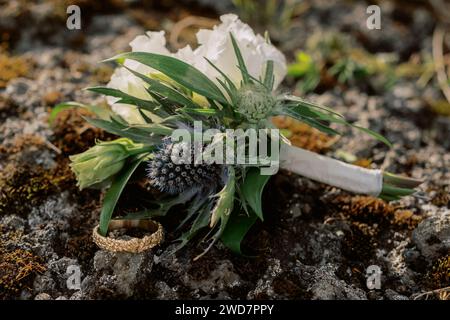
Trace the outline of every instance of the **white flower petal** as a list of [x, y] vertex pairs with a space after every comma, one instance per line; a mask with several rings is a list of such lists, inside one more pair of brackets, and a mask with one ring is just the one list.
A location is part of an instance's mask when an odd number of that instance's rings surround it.
[[[123, 92], [141, 99], [150, 100], [151, 98], [145, 89], [144, 84], [141, 80], [136, 77], [123, 67], [119, 67], [121, 68], [117, 68], [112, 76], [110, 81], [107, 85], [107, 87], [117, 89]], [[116, 103], [120, 99], [115, 97], [108, 96], [107, 99], [108, 103], [112, 106], [113, 111], [121, 116], [130, 123], [144, 123], [144, 120], [135, 106], [130, 105], [126, 104]]]
[[255, 35], [252, 29], [246, 24], [240, 21], [236, 15], [230, 14], [221, 16], [222, 24], [216, 26], [211, 30], [200, 30], [197, 34], [197, 40], [200, 45], [195, 51], [196, 58], [194, 65], [212, 79], [215, 79], [218, 75], [217, 71], [206, 63], [204, 56], [212, 62], [237, 84], [242, 80], [241, 73], [237, 66], [237, 62], [231, 40], [230, 33], [232, 33], [238, 45], [249, 73], [257, 79], [263, 76], [265, 70], [266, 62], [270, 60], [274, 61], [274, 74], [275, 78], [274, 87], [276, 88], [283, 79], [286, 74], [287, 67], [285, 58], [283, 54], [271, 44], [266, 43], [265, 39], [259, 35]]
[[[107, 86], [113, 88], [120, 90], [126, 93], [145, 100], [152, 100], [151, 96], [146, 92], [144, 82], [122, 67], [116, 69]], [[140, 35], [130, 42], [130, 46], [134, 52], [147, 52], [167, 55], [171, 54], [166, 47], [165, 31], [161, 31], [159, 32], [147, 32], [146, 35]], [[112, 110], [121, 116], [130, 123], [144, 123], [144, 120], [135, 106], [125, 104], [115, 103], [120, 99], [113, 97], [107, 97], [108, 103], [112, 105]], [[147, 74], [157, 71], [138, 62], [127, 59], [124, 64], [127, 67], [143, 74]]]
[[174, 54], [171, 55], [174, 56], [174, 57], [189, 64], [195, 64], [195, 60], [198, 58], [195, 55], [194, 50], [193, 52], [192, 48], [188, 45], [183, 48], [180, 49]]
[[[166, 55], [172, 55], [166, 47], [165, 31], [160, 31], [158, 32], [147, 32], [146, 35], [142, 35], [138, 36], [133, 40], [130, 43], [133, 52], [145, 52]], [[147, 74], [155, 71], [155, 70], [138, 62], [131, 60], [126, 60], [124, 65], [140, 73]]]

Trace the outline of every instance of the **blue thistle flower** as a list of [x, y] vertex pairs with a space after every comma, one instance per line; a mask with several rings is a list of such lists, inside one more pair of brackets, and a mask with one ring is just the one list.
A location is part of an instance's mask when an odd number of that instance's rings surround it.
[[172, 155], [178, 156], [182, 156], [179, 151], [180, 143], [174, 144], [170, 138], [166, 138], [158, 151], [154, 154], [154, 158], [148, 162], [147, 175], [150, 180], [151, 185], [163, 192], [175, 195], [181, 193], [190, 188], [203, 188], [214, 189], [222, 184], [224, 172], [224, 166], [216, 164], [195, 164], [193, 160], [194, 158], [194, 146], [191, 147], [191, 160], [181, 164], [179, 161], [172, 161]]

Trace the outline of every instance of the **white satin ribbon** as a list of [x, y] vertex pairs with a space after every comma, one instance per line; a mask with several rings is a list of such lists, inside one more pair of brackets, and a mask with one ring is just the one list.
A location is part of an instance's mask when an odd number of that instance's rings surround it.
[[381, 193], [382, 189], [383, 178], [381, 170], [366, 169], [358, 166], [353, 165], [328, 157], [299, 148], [285, 143], [281, 143], [280, 156], [280, 167], [313, 180], [334, 186], [351, 192], [370, 195], [377, 196]]

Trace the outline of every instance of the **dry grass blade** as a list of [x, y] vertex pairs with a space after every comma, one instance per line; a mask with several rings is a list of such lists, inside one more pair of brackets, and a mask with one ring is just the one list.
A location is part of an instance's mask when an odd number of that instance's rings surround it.
[[450, 287], [444, 287], [446, 288], [442, 288], [425, 292], [415, 295], [412, 296], [413, 300], [418, 300], [423, 299], [428, 300], [429, 297], [436, 294], [438, 295], [439, 299], [444, 300], [446, 300], [450, 298]]
[[433, 34], [432, 47], [434, 64], [435, 66], [435, 70], [437, 75], [438, 83], [444, 95], [450, 104], [450, 86], [448, 85], [448, 81], [445, 68], [444, 56], [443, 49], [443, 45], [445, 36], [445, 32], [443, 28], [438, 26], [435, 30]]

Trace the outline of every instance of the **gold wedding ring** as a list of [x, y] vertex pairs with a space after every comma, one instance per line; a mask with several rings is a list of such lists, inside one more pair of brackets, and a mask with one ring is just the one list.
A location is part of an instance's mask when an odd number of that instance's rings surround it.
[[108, 227], [108, 231], [117, 229], [126, 228], [124, 229], [136, 228], [148, 231], [152, 233], [141, 238], [132, 237], [130, 240], [115, 239], [107, 236], [100, 235], [99, 230], [99, 224], [93, 230], [93, 241], [102, 249], [113, 252], [122, 252], [139, 253], [150, 249], [161, 243], [163, 239], [163, 228], [160, 223], [150, 220], [118, 220], [111, 220]]

